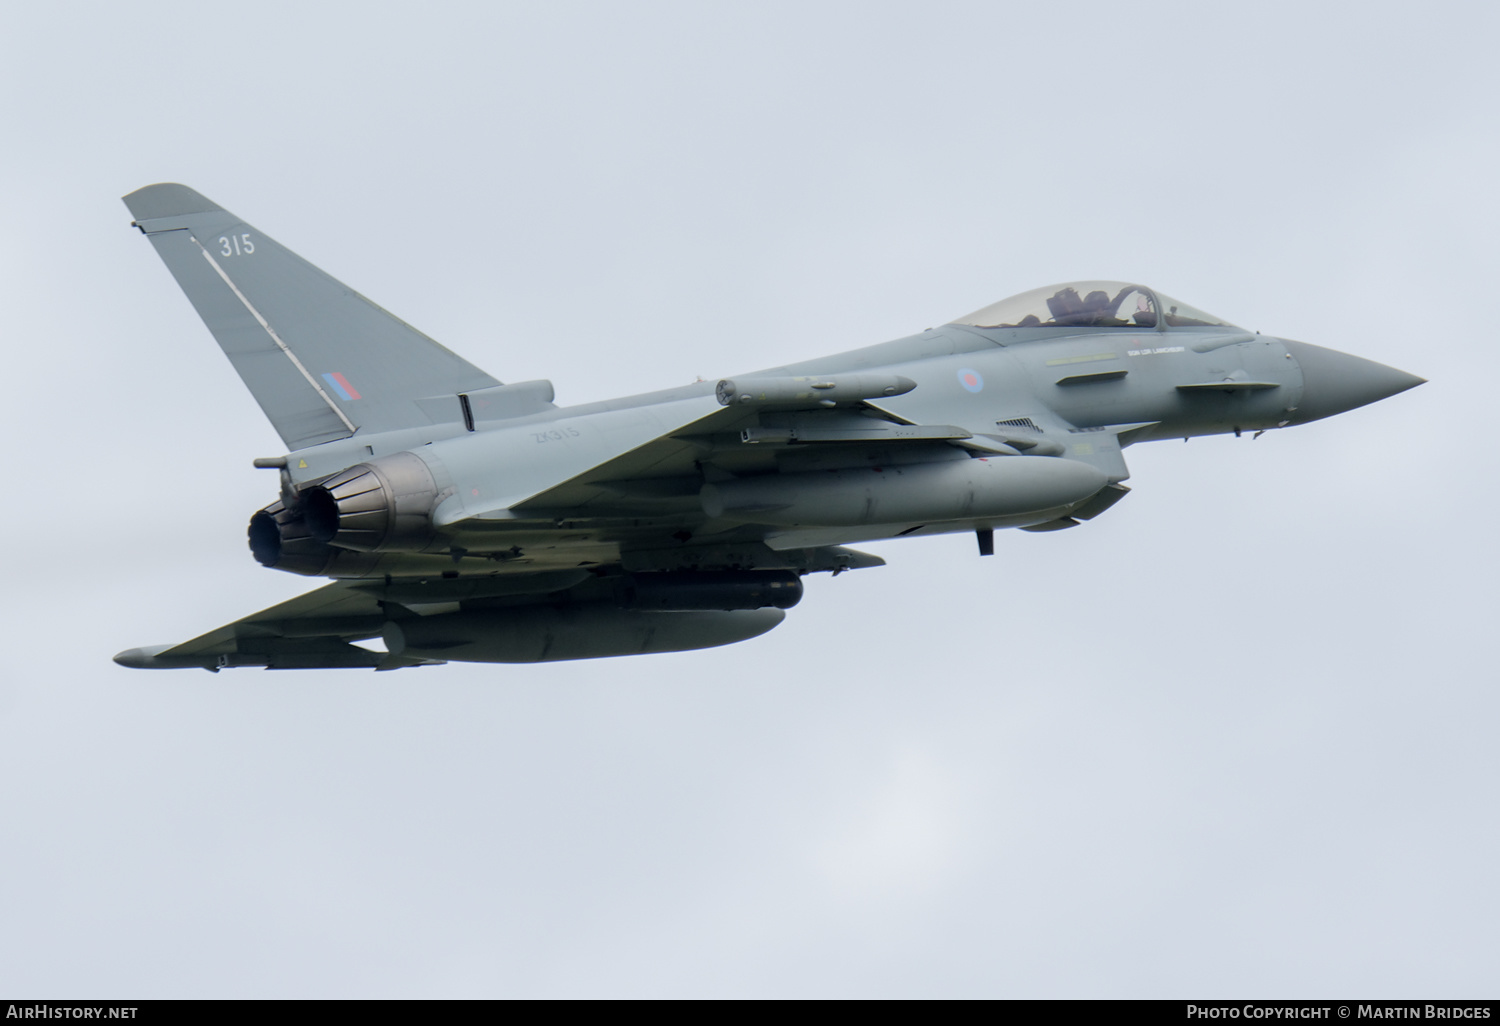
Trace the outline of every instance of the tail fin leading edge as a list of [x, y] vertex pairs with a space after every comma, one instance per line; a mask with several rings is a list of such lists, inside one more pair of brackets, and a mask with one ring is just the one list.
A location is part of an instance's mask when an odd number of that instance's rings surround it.
[[123, 197], [139, 228], [145, 233], [290, 451], [349, 436], [359, 429], [370, 433], [432, 424], [418, 400], [494, 387], [498, 381], [185, 185], [158, 183]]

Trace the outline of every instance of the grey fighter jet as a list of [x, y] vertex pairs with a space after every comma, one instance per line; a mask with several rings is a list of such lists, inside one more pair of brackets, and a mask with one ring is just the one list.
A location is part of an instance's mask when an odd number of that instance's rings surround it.
[[[1422, 384], [1422, 378], [1338, 351], [1247, 331], [1143, 285], [1092, 280], [1029, 291], [922, 333], [834, 356], [606, 402], [559, 408], [547, 380], [503, 384], [335, 280], [197, 192], [178, 184], [156, 184], [124, 197], [129, 209], [285, 443], [287, 454], [254, 461], [279, 476], [279, 497], [250, 518], [249, 550], [263, 566], [334, 582], [181, 644], [132, 649], [115, 657], [125, 667], [397, 668], [453, 661], [517, 663], [680, 651], [746, 641], [777, 626], [802, 595], [801, 576], [882, 565], [847, 543], [969, 531], [989, 556], [996, 528], [1049, 531], [1078, 527], [1127, 495], [1124, 448], [1137, 442], [1290, 427], [1350, 410]], [[380, 637], [384, 653], [356, 644]]]

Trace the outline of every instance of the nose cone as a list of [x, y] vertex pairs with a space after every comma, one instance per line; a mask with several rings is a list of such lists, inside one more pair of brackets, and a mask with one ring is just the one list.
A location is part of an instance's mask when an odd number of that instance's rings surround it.
[[1302, 370], [1304, 381], [1303, 398], [1290, 420], [1290, 424], [1300, 424], [1339, 414], [1383, 399], [1424, 383], [1425, 379], [1385, 365], [1337, 351], [1290, 340], [1281, 340]]

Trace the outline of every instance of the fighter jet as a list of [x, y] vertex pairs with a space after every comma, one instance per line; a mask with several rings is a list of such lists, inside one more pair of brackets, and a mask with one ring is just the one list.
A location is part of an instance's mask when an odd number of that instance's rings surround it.
[[[994, 530], [1056, 531], [1085, 525], [1128, 494], [1124, 448], [1147, 441], [1281, 429], [1345, 412], [1417, 386], [1424, 379], [1353, 355], [1246, 330], [1139, 283], [1088, 280], [1028, 291], [920, 333], [840, 354], [606, 402], [558, 407], [550, 381], [502, 383], [329, 276], [191, 188], [157, 183], [123, 197], [128, 208], [280, 436], [287, 452], [253, 461], [278, 477], [277, 497], [249, 519], [249, 552], [265, 567], [334, 582], [183, 643], [126, 650], [114, 659], [128, 668], [401, 668], [453, 661], [519, 663], [682, 651], [743, 642], [775, 628], [802, 596], [802, 576], [881, 566], [884, 561], [847, 544], [953, 532], [974, 533], [980, 556], [994, 553]], [[357, 644], [380, 638], [385, 652]]]

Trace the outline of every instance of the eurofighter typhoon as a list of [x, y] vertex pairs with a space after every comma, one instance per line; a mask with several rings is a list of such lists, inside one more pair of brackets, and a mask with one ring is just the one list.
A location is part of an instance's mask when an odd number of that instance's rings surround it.
[[[154, 184], [124, 197], [129, 210], [283, 440], [287, 454], [254, 461], [279, 475], [279, 496], [249, 520], [249, 550], [263, 566], [334, 582], [181, 644], [129, 649], [114, 658], [127, 668], [399, 668], [450, 661], [519, 663], [693, 650], [745, 641], [773, 629], [802, 596], [802, 575], [876, 567], [884, 561], [846, 544], [952, 532], [973, 532], [980, 555], [992, 554], [996, 528], [1048, 531], [1074, 528], [1104, 513], [1128, 493], [1124, 448], [1140, 442], [1295, 426], [1363, 406], [1421, 384], [1423, 379], [1349, 354], [1247, 331], [1141, 284], [1089, 280], [1026, 292], [915, 335], [840, 354], [613, 401], [557, 407], [550, 381], [501, 382], [378, 307], [197, 192], [178, 184]], [[380, 638], [384, 653], [355, 644]]]

